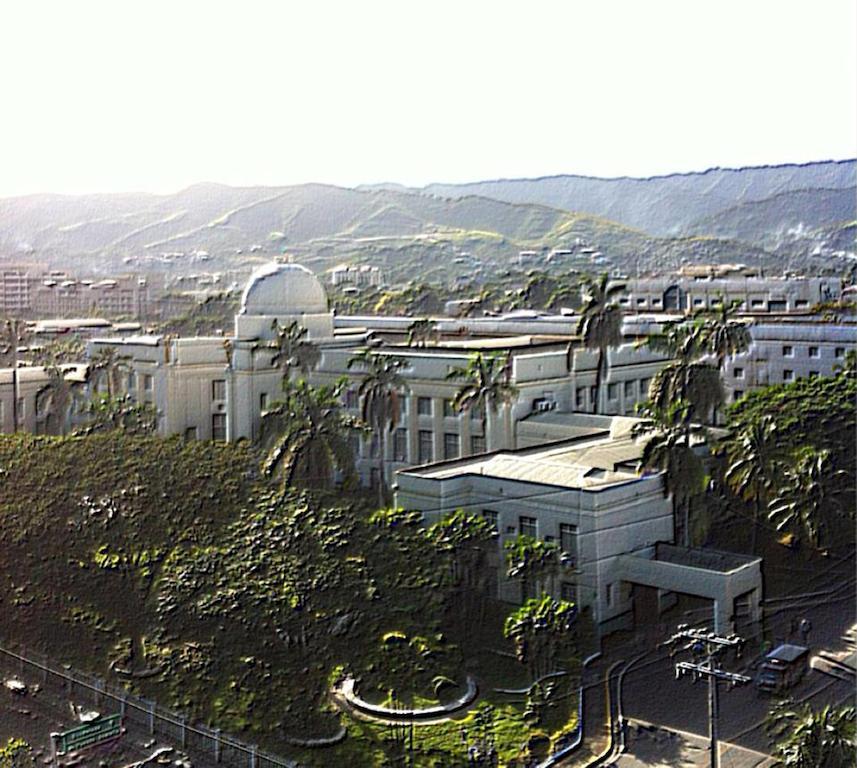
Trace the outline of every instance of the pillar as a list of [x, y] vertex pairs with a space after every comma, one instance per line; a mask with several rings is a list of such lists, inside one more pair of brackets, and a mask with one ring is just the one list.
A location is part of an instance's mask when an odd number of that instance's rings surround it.
[[734, 633], [733, 611], [733, 600], [728, 594], [714, 601], [714, 632], [720, 635], [728, 635]]

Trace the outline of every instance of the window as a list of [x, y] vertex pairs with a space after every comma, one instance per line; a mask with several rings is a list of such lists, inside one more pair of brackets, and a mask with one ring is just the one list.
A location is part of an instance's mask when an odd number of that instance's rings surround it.
[[131, 391], [135, 390], [137, 386], [136, 374], [132, 371], [127, 374], [127, 390]]
[[428, 397], [417, 397], [417, 414], [421, 416], [432, 416], [432, 400]]
[[447, 460], [455, 459], [459, 457], [459, 435], [454, 433], [444, 433], [444, 459]]
[[484, 407], [473, 407], [469, 409], [470, 413], [470, 418], [473, 420], [480, 420], [484, 418]]
[[370, 458], [376, 459], [380, 457], [380, 453], [381, 443], [380, 438], [377, 434], [373, 434], [369, 442], [369, 454]]
[[624, 384], [624, 398], [634, 398], [636, 394], [635, 389], [636, 385], [636, 381], [626, 381]]
[[741, 399], [744, 395], [744, 391], [742, 390], [734, 390], [733, 397], [733, 401], [737, 401]]
[[471, 435], [471, 454], [480, 454], [486, 452], [486, 441], [484, 436]]
[[578, 387], [576, 391], [576, 404], [578, 409], [584, 409], [586, 404], [586, 387]]
[[407, 462], [407, 429], [400, 428], [395, 431], [394, 436], [393, 457], [395, 461], [402, 462]]
[[653, 298], [651, 302], [652, 306], [661, 306], [662, 302], [663, 301], [659, 298]]
[[488, 525], [492, 527], [494, 531], [499, 532], [499, 512], [492, 510], [488, 510], [482, 509], [482, 516]]
[[612, 607], [613, 603], [614, 595], [614, 585], [611, 583], [606, 586], [606, 603], [607, 607]]
[[784, 369], [783, 374], [783, 380], [787, 382], [794, 381], [794, 371], [789, 369]]
[[835, 350], [835, 357], [839, 359], [844, 358], [845, 354], [845, 348], [843, 347], [836, 347]]
[[636, 302], [638, 306], [644, 306], [646, 303], [646, 299], [644, 298], [637, 298]]
[[702, 306], [703, 304], [703, 299], [701, 298], [694, 298], [693, 301], [693, 305], [696, 306]]
[[419, 430], [418, 435], [418, 463], [423, 464], [430, 463], [433, 459], [433, 433], [429, 430]]
[[217, 401], [224, 401], [226, 398], [226, 380], [212, 380], [212, 400]]
[[758, 299], [752, 299], [751, 302], [751, 307], [754, 308], [763, 308], [765, 303], [764, 300]]
[[651, 378], [644, 378], [640, 380], [640, 387], [641, 397], [648, 398], [651, 381]]
[[621, 297], [619, 300], [619, 304], [622, 305], [627, 305], [631, 302], [630, 301], [629, 297]]
[[142, 377], [143, 390], [146, 392], [151, 392], [153, 387], [153, 376], [150, 374], [143, 374]]
[[811, 358], [820, 358], [820, 352], [819, 347], [815, 346], [808, 346], [808, 356]]
[[782, 353], [783, 357], [794, 357], [794, 351], [793, 346], [789, 345], [784, 345], [782, 348]]
[[349, 409], [355, 409], [359, 407], [359, 395], [357, 390], [353, 388], [348, 388], [345, 393], [345, 407]]
[[744, 369], [741, 367], [735, 367], [733, 370], [733, 375], [735, 379], [744, 379]]
[[536, 518], [521, 516], [519, 518], [519, 534], [535, 538], [537, 537], [537, 522]]
[[186, 440], [196, 440], [198, 432], [197, 431], [197, 427], [193, 426], [194, 427], [189, 427], [185, 429], [184, 436]]
[[597, 394], [596, 387], [592, 385], [589, 389], [589, 402], [591, 403], [595, 403]]
[[20, 421], [24, 419], [25, 413], [25, 402], [24, 398], [18, 398], [16, 406], [17, 416], [19, 423], [20, 428]]
[[268, 405], [268, 397], [267, 393], [260, 393], [260, 412], [266, 412]]
[[614, 400], [618, 399], [619, 388], [617, 383], [609, 383], [607, 388], [608, 400]]
[[569, 565], [573, 568], [576, 557], [577, 543], [577, 526], [570, 524], [559, 524], [559, 531], [560, 550], [571, 557], [572, 561]]
[[212, 440], [217, 441], [226, 441], [226, 415], [222, 413], [212, 414]]
[[576, 585], [571, 582], [561, 582], [560, 587], [560, 598], [565, 601], [572, 602], [576, 602]]
[[450, 399], [443, 399], [443, 413], [444, 417], [453, 417], [458, 416], [453, 406], [453, 401]]
[[795, 305], [796, 308], [807, 308], [808, 306], [808, 301], [806, 300], [802, 300], [798, 299], [800, 300], [796, 300]]

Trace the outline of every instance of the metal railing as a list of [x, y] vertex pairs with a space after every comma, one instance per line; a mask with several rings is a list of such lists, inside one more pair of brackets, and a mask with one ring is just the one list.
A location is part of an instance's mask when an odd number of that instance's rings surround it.
[[154, 701], [135, 696], [123, 688], [106, 682], [102, 679], [57, 663], [42, 654], [17, 645], [18, 651], [13, 651], [0, 640], [0, 661], [23, 676], [38, 679], [43, 690], [60, 693], [67, 698], [83, 694], [92, 697], [92, 703], [106, 714], [120, 713], [126, 723], [133, 723], [152, 736], [160, 736], [187, 751], [208, 757], [216, 763], [232, 768], [298, 768], [298, 763], [259, 750], [256, 745], [245, 743], [216, 729], [197, 723], [191, 723], [187, 717], [160, 706]]

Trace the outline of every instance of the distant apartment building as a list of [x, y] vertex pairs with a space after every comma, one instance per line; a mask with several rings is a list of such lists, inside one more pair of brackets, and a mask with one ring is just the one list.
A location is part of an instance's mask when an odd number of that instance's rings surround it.
[[348, 285], [360, 288], [381, 286], [385, 283], [383, 271], [378, 267], [366, 265], [340, 265], [329, 270], [330, 283], [334, 286]]
[[841, 279], [833, 277], [768, 277], [746, 276], [714, 277], [703, 275], [683, 275], [625, 279], [615, 281], [625, 286], [625, 292], [618, 300], [621, 307], [628, 312], [667, 312], [672, 311], [691, 312], [714, 308], [721, 301], [738, 304], [741, 310], [748, 313], [761, 313], [808, 312], [817, 303], [839, 299], [842, 291]]

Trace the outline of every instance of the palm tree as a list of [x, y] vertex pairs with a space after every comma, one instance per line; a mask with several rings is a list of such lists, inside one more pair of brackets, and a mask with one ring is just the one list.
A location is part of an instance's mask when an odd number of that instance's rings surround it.
[[840, 498], [843, 483], [849, 476], [846, 471], [833, 469], [829, 451], [806, 447], [795, 452], [791, 460], [784, 467], [782, 489], [769, 504], [768, 517], [775, 523], [778, 530], [787, 530], [799, 539], [803, 533], [814, 548], [821, 548], [827, 537], [827, 530], [831, 518], [841, 510]]
[[704, 321], [701, 327], [701, 334], [702, 346], [716, 358], [718, 371], [722, 373], [725, 359], [747, 351], [752, 341], [749, 329], [745, 323], [734, 319], [740, 302], [734, 302], [730, 305], [721, 299], [720, 304], [712, 311], [708, 311], [704, 316]]
[[745, 501], [754, 503], [754, 511], [750, 551], [755, 555], [758, 530], [762, 517], [763, 510], [767, 505], [777, 471], [777, 460], [780, 454], [776, 445], [777, 424], [770, 415], [765, 415], [759, 421], [745, 423], [740, 431], [731, 434], [723, 444], [721, 448], [725, 456], [727, 466], [724, 477], [727, 485], [734, 493]]
[[67, 367], [49, 366], [44, 369], [48, 377], [48, 383], [36, 394], [36, 412], [45, 416], [44, 424], [47, 434], [66, 435], [70, 415], [76, 403], [78, 393], [85, 383], [81, 380], [72, 380], [68, 374], [75, 373]]
[[404, 359], [391, 355], [382, 354], [366, 348], [354, 355], [348, 362], [348, 369], [359, 365], [365, 372], [358, 389], [358, 394], [361, 404], [361, 415], [363, 422], [371, 428], [379, 441], [379, 501], [382, 505], [388, 484], [387, 472], [388, 466], [386, 459], [387, 435], [394, 430], [400, 419], [401, 411], [401, 399], [408, 386], [399, 372], [408, 364]]
[[819, 711], [815, 711], [807, 703], [796, 707], [791, 702], [785, 702], [772, 710], [769, 730], [777, 739], [775, 750], [776, 765], [785, 768], [851, 768], [857, 764], [857, 710], [853, 706], [837, 708], [827, 705]]
[[658, 470], [664, 472], [664, 488], [667, 495], [673, 498], [674, 519], [678, 520], [678, 509], [683, 508], [683, 523], [682, 544], [690, 546], [690, 510], [693, 497], [704, 489], [705, 474], [702, 462], [691, 447], [689, 421], [690, 407], [681, 400], [665, 410], [650, 408], [647, 412], [649, 419], [636, 425], [633, 432], [635, 436], [651, 434], [643, 449], [640, 462], [642, 468]]
[[283, 326], [275, 318], [270, 329], [274, 332], [274, 340], [269, 342], [256, 349], [265, 349], [273, 352], [270, 364], [280, 370], [284, 379], [288, 379], [292, 368], [298, 369], [304, 378], [318, 364], [320, 357], [320, 352], [317, 346], [307, 338], [308, 330], [295, 322]]
[[[479, 351], [469, 356], [467, 365], [463, 367], [455, 367], [445, 376], [449, 380], [456, 380], [464, 382], [452, 401], [456, 411], [469, 413], [474, 410], [485, 413], [486, 422], [485, 427], [487, 435], [494, 437], [494, 421], [502, 407], [507, 410], [517, 397], [518, 390], [510, 381], [510, 358], [508, 354], [495, 354], [485, 355]], [[489, 450], [497, 450], [493, 445], [489, 445]], [[507, 433], [503, 442], [507, 439], [511, 436]]]
[[325, 485], [330, 482], [334, 469], [340, 470], [347, 482], [354, 478], [354, 455], [348, 438], [352, 431], [363, 429], [363, 423], [340, 408], [341, 395], [348, 382], [344, 377], [334, 384], [313, 388], [306, 381], [284, 382], [284, 398], [272, 404], [262, 417], [262, 442], [267, 451], [262, 467], [264, 473], [269, 476], [280, 470], [284, 487], [293, 486], [298, 478], [309, 485], [315, 482]]
[[622, 321], [620, 307], [611, 299], [626, 289], [624, 285], [609, 282], [609, 276], [605, 272], [599, 280], [586, 279], [583, 284], [585, 301], [576, 332], [581, 336], [586, 349], [598, 352], [595, 385], [595, 396], [593, 406], [593, 413], [599, 413], [600, 394], [603, 379], [607, 372], [608, 360], [608, 349], [620, 346], [622, 342], [621, 325]]
[[436, 323], [427, 317], [413, 321], [408, 327], [407, 345], [413, 347], [426, 347], [431, 342], [436, 342], [438, 337], [438, 329]]
[[3, 324], [0, 342], [0, 363], [4, 367], [12, 368], [12, 420], [13, 432], [17, 432], [19, 425], [18, 402], [18, 366], [19, 362], [18, 353], [19, 347], [27, 343], [30, 333], [26, 322], [19, 319], [7, 319]]
[[109, 399], [115, 399], [122, 388], [120, 376], [128, 370], [128, 364], [129, 356], [119, 355], [115, 347], [107, 346], [99, 349], [91, 356], [89, 363], [89, 372], [92, 382], [93, 388], [97, 389], [103, 380], [106, 385], [106, 394]]

